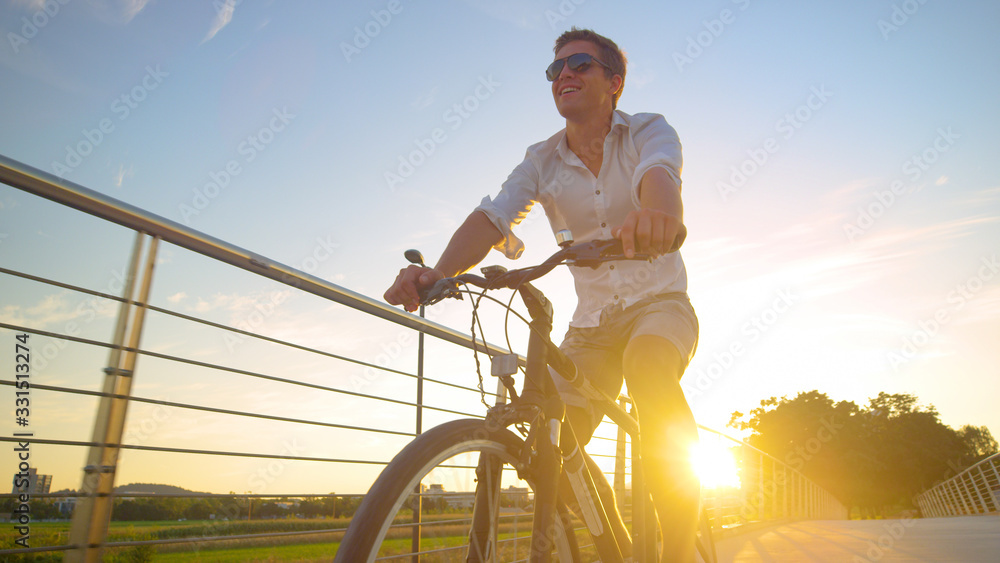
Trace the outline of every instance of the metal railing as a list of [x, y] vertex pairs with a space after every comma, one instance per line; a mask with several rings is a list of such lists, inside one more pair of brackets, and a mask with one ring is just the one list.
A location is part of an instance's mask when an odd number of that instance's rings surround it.
[[[455, 401], [455, 394], [484, 399], [493, 394], [467, 382], [468, 367], [454, 367], [424, 377], [422, 356], [418, 356], [415, 373], [390, 361], [364, 360], [322, 345], [310, 344], [187, 313], [165, 304], [157, 304], [151, 288], [160, 253], [180, 248], [278, 283], [283, 290], [290, 289], [394, 326], [436, 338], [436, 342], [496, 354], [507, 349], [472, 338], [451, 328], [398, 309], [52, 175], [0, 156], [0, 182], [121, 226], [136, 233], [120, 291], [101, 291], [15, 268], [0, 267], [0, 277], [34, 288], [51, 288], [119, 308], [109, 340], [67, 326], [61, 330], [28, 321], [0, 317], [0, 330], [31, 334], [58, 349], [71, 345], [90, 351], [107, 351], [108, 357], [99, 386], [78, 383], [31, 381], [31, 391], [96, 402], [91, 439], [62, 435], [0, 436], [0, 440], [65, 451], [83, 448], [87, 453], [68, 537], [56, 545], [0, 550], [0, 556], [32, 552], [65, 552], [69, 561], [98, 561], [103, 550], [194, 543], [198, 545], [241, 540], [324, 536], [329, 541], [344, 530], [337, 522], [307, 530], [244, 534], [232, 533], [216, 523], [194, 537], [117, 541], [109, 531], [116, 499], [123, 496], [115, 490], [122, 452], [216, 460], [256, 459], [283, 468], [292, 464], [325, 464], [335, 469], [369, 467], [372, 478], [388, 459], [343, 454], [260, 451], [256, 448], [214, 447], [208, 439], [189, 445], [155, 444], [158, 408], [175, 420], [237, 419], [245, 424], [293, 425], [302, 430], [330, 432], [323, 440], [341, 444], [377, 436], [401, 445], [421, 431], [426, 416], [444, 419], [483, 415], [454, 405], [476, 404], [475, 400]], [[832, 496], [783, 463], [743, 443], [703, 427], [703, 440], [717, 440], [735, 456], [741, 482], [705, 491], [713, 525], [720, 533], [752, 522], [792, 518], [846, 518], [846, 511]], [[318, 418], [239, 408], [220, 401], [231, 389], [251, 382], [279, 386], [306, 397], [315, 394], [380, 405], [376, 410], [397, 409], [412, 413], [415, 426], [403, 427], [358, 420], [351, 416]], [[266, 365], [240, 365], [238, 354], [221, 359], [209, 349], [204, 356], [171, 352], [171, 347], [149, 336], [150, 332], [164, 333], [166, 325], [258, 343], [274, 353], [301, 358], [300, 365], [321, 365], [311, 372], [350, 372], [352, 376], [319, 378], [302, 376], [297, 370]], [[609, 473], [624, 502], [628, 478], [627, 438], [607, 422], [588, 448]], [[195, 399], [173, 399], [173, 392], [135, 386], [139, 358], [175, 378], [192, 372], [217, 385]], [[152, 495], [124, 493], [124, 497], [190, 497], [225, 503], [227, 520], [249, 519], [254, 499], [358, 498], [359, 494], [249, 493]], [[415, 387], [415, 398], [357, 385], [357, 372], [376, 373], [396, 387], [405, 384]], [[147, 417], [130, 421], [128, 412], [145, 407]], [[18, 380], [0, 380], [0, 386], [17, 387]], [[32, 495], [36, 501], [65, 495]]]
[[995, 454], [969, 467], [953, 477], [920, 494], [915, 500], [924, 517], [934, 517], [987, 514], [1000, 512], [1000, 454]]
[[737, 531], [751, 523], [799, 519], [845, 519], [849, 517], [848, 510], [836, 497], [806, 477], [798, 470], [755, 447], [726, 435], [703, 427], [701, 439], [703, 443], [715, 439], [717, 443], [716, 448], [730, 450], [738, 468], [739, 482], [736, 486], [721, 485], [705, 494], [705, 500], [713, 528], [724, 535], [731, 531]]

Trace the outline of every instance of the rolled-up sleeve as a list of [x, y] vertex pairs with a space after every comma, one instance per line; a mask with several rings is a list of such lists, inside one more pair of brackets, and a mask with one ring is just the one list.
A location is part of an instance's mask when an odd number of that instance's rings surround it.
[[632, 180], [632, 198], [635, 205], [639, 207], [639, 200], [638, 196], [640, 183], [646, 172], [653, 168], [661, 168], [665, 169], [677, 186], [681, 187], [682, 153], [682, 147], [676, 132], [661, 115], [651, 115], [647, 114], [650, 118], [632, 131], [634, 145], [639, 155], [639, 162], [634, 172]]
[[518, 224], [527, 216], [537, 199], [538, 172], [529, 155], [515, 168], [502, 186], [498, 195], [493, 198], [486, 196], [476, 210], [485, 214], [491, 222], [502, 234], [504, 238], [494, 247], [510, 259], [518, 259], [524, 249], [524, 243], [512, 232], [512, 227]]

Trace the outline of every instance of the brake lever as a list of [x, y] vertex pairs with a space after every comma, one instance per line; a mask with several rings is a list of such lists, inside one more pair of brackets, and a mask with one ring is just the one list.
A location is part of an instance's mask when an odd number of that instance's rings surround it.
[[429, 288], [418, 290], [421, 305], [432, 305], [450, 297], [462, 300], [463, 296], [458, 289], [458, 284], [453, 280], [449, 278], [444, 278], [436, 282]]

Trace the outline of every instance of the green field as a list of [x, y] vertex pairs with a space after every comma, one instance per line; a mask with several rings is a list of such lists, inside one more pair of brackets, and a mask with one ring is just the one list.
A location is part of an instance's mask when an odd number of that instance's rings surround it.
[[[108, 536], [108, 542], [155, 540], [169, 540], [218, 536], [244, 536], [254, 534], [295, 532], [295, 535], [258, 538], [235, 538], [231, 540], [182, 542], [152, 546], [135, 546], [108, 550], [105, 560], [110, 562], [171, 561], [220, 562], [272, 561], [294, 562], [329, 561], [336, 552], [342, 532], [320, 532], [320, 530], [343, 530], [350, 520], [346, 518], [309, 519], [289, 518], [274, 520], [235, 521], [194, 521], [112, 522]], [[32, 523], [30, 546], [34, 547], [68, 544], [69, 522]], [[424, 549], [437, 549], [465, 544], [465, 531], [462, 525], [444, 525], [434, 529], [434, 538], [425, 538]], [[392, 531], [389, 547], [395, 553], [408, 553], [410, 548], [409, 529]], [[527, 551], [531, 515], [518, 518], [517, 535], [526, 539], [518, 542], [518, 551]], [[4, 560], [17, 561], [62, 561], [60, 552]], [[464, 556], [458, 550], [432, 557], [424, 556], [421, 561], [442, 561], [461, 560]], [[461, 518], [463, 514], [425, 515], [424, 523]], [[513, 535], [513, 523], [508, 523], [502, 531], [507, 538]], [[512, 551], [514, 546], [510, 543], [506, 548]]]

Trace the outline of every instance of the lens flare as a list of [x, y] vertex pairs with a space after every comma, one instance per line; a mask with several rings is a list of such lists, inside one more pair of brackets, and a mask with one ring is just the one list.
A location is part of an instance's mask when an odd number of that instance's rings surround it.
[[702, 487], [707, 489], [728, 488], [740, 488], [740, 482], [739, 473], [735, 458], [731, 450], [718, 441], [710, 440], [703, 440], [694, 445], [691, 452], [691, 458], [694, 469], [701, 482]]

